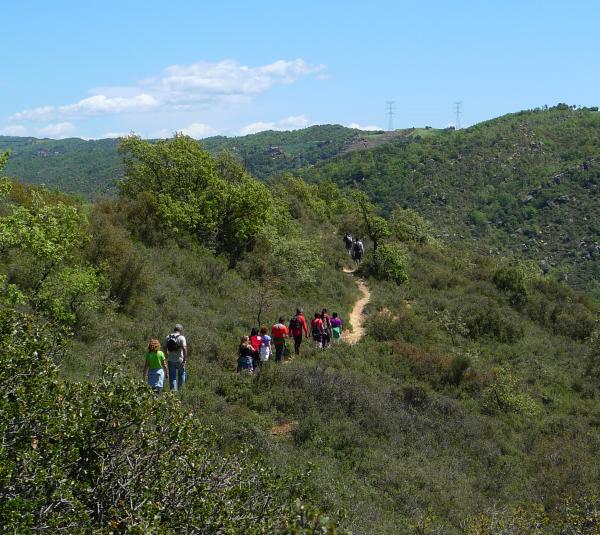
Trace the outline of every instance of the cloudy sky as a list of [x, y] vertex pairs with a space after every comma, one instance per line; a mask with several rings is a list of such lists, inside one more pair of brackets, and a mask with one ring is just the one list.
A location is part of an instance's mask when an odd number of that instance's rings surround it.
[[267, 129], [291, 130], [314, 124], [334, 123], [368, 129], [387, 128], [386, 101], [395, 101], [393, 123], [396, 128], [430, 125], [441, 128], [455, 123], [453, 102], [462, 101], [462, 126], [473, 124], [505, 113], [560, 102], [582, 105], [598, 105], [600, 41], [597, 30], [600, 3], [592, 1], [531, 0], [490, 2], [472, 0], [388, 1], [211, 1], [106, 0], [85, 2], [66, 0], [29, 2], [7, 2], [0, 10], [0, 43], [4, 61], [0, 62], [0, 135], [30, 135], [40, 137], [114, 137], [134, 132], [146, 137], [166, 137], [178, 131], [200, 138], [218, 134], [243, 135]]

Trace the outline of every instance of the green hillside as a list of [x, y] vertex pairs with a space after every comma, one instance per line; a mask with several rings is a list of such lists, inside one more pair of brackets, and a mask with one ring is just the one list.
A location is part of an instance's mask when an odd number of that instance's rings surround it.
[[[473, 249], [434, 238], [440, 231], [411, 210], [399, 210], [384, 220], [364, 195], [345, 191], [328, 182], [311, 185], [290, 176], [264, 184], [249, 176], [233, 157], [213, 158], [187, 137], [156, 143], [129, 139], [124, 148], [126, 178], [117, 197], [86, 205], [62, 195], [4, 182], [0, 212], [0, 334], [4, 350], [0, 355], [0, 524], [18, 533], [86, 526], [81, 532], [154, 532], [334, 534], [337, 526], [357, 534], [596, 533], [600, 520], [598, 449], [600, 445], [600, 338], [597, 303], [548, 277], [530, 263], [479, 255]], [[366, 311], [366, 336], [355, 345], [341, 344], [322, 351], [305, 339], [302, 354], [282, 365], [268, 364], [255, 375], [234, 373], [239, 339], [258, 323], [273, 324], [281, 314], [287, 320], [299, 304], [308, 314], [325, 306], [340, 313], [347, 329], [349, 312], [359, 296], [354, 277], [341, 271], [351, 263], [340, 239], [346, 229], [366, 237], [367, 251], [359, 272], [372, 292]], [[181, 393], [153, 396], [140, 377], [148, 339], [165, 336], [176, 322], [182, 322], [190, 345], [189, 379]]]
[[[119, 139], [84, 140], [76, 138], [57, 140], [0, 136], [0, 151], [10, 150], [11, 156], [5, 170], [8, 175], [27, 183], [44, 184], [49, 188], [71, 193], [78, 193], [88, 198], [107, 193], [115, 194], [115, 182], [123, 177], [124, 171], [118, 149]], [[337, 155], [357, 140], [368, 142], [377, 138], [378, 134], [351, 129], [336, 125], [326, 125], [286, 132], [269, 131], [241, 137], [230, 138], [221, 136], [204, 139], [201, 143], [211, 154], [216, 155], [223, 150], [228, 150], [242, 161], [248, 170], [258, 178], [265, 179], [275, 173], [297, 169]]]
[[215, 154], [222, 150], [227, 150], [238, 157], [250, 173], [261, 179], [265, 179], [274, 174], [312, 165], [324, 159], [328, 159], [341, 153], [344, 148], [354, 140], [364, 135], [371, 135], [355, 129], [351, 129], [338, 125], [319, 125], [299, 130], [283, 132], [275, 131], [267, 131], [240, 137], [229, 138], [222, 136], [204, 139], [201, 143], [208, 152]]
[[79, 193], [86, 197], [109, 193], [114, 193], [114, 181], [123, 177], [122, 163], [117, 151], [118, 139], [86, 140], [75, 138], [59, 140], [0, 136], [0, 151], [10, 150], [11, 157], [5, 169], [6, 174], [27, 183], [36, 184], [45, 184], [48, 188], [70, 193]]
[[538, 261], [544, 270], [564, 279], [575, 287], [593, 289], [600, 297], [598, 281], [600, 274], [600, 205], [599, 198], [600, 176], [600, 115], [595, 108], [574, 109], [564, 104], [548, 109], [540, 109], [512, 114], [459, 131], [438, 131], [409, 143], [400, 139], [374, 149], [351, 153], [320, 164], [300, 174], [309, 181], [332, 180], [338, 184], [364, 190], [388, 214], [397, 206], [414, 208], [433, 222], [441, 236], [482, 252], [497, 254], [515, 254]]

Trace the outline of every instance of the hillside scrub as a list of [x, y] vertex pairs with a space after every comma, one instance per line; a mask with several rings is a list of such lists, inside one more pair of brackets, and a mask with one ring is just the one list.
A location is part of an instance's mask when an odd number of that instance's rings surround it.
[[[365, 310], [367, 335], [356, 345], [339, 344], [320, 352], [307, 340], [300, 355], [282, 366], [265, 365], [257, 375], [234, 374], [238, 340], [260, 321], [268, 325], [282, 315], [287, 319], [299, 304], [308, 313], [326, 306], [347, 321], [348, 312], [359, 294], [351, 278], [340, 272], [350, 261], [340, 238], [347, 230], [367, 236], [359, 205], [332, 184], [307, 184], [295, 178], [282, 177], [267, 184], [272, 201], [271, 226], [261, 225], [234, 267], [215, 235], [160, 218], [160, 192], [144, 189], [87, 206], [69, 198], [56, 198], [44, 190], [16, 187], [0, 204], [0, 222], [7, 223], [38, 194], [50, 208], [58, 203], [73, 207], [86, 235], [79, 247], [68, 248], [69, 261], [52, 265], [53, 281], [65, 267], [94, 268], [99, 284], [95, 306], [86, 306], [74, 319], [53, 313], [50, 300], [34, 301], [41, 271], [19, 274], [17, 259], [28, 241], [8, 241], [0, 265], [3, 292], [0, 310], [2, 341], [14, 357], [2, 362], [7, 395], [0, 398], [0, 426], [17, 425], [20, 439], [13, 449], [0, 449], [11, 469], [0, 473], [0, 492], [7, 492], [2, 514], [24, 533], [38, 525], [92, 525], [100, 532], [133, 530], [171, 532], [208, 525], [213, 533], [227, 526], [231, 532], [333, 533], [332, 520], [355, 533], [477, 533], [485, 525], [531, 526], [536, 518], [593, 531], [585, 522], [597, 512], [598, 376], [588, 372], [597, 355], [594, 319], [599, 309], [592, 300], [515, 261], [505, 261], [418, 236], [432, 232], [427, 223], [401, 211], [394, 217], [419, 222], [418, 233], [395, 232], [394, 219], [386, 222], [391, 232], [379, 240], [378, 252], [392, 246], [402, 251], [404, 280], [366, 275], [372, 296]], [[182, 323], [190, 345], [189, 379], [180, 394], [154, 397], [139, 378], [147, 340], [165, 335], [176, 321]], [[200, 177], [234, 183], [240, 171], [233, 161], [197, 156], [208, 166]], [[215, 484], [217, 492], [187, 495], [193, 510], [176, 509], [190, 480], [201, 490]], [[210, 202], [192, 187], [183, 191], [183, 202]], [[9, 393], [22, 360], [32, 372], [18, 377], [16, 400]], [[255, 508], [246, 505], [256, 495], [273, 497]], [[181, 485], [169, 484], [172, 467], [180, 469]], [[52, 227], [41, 227], [44, 240], [53, 244]], [[296, 497], [326, 512], [324, 518], [310, 506], [295, 505]], [[172, 451], [173, 441], [185, 448], [179, 461]], [[169, 496], [176, 507], [171, 510], [155, 496]], [[282, 236], [280, 247], [268, 232], [274, 227]], [[216, 197], [212, 209], [221, 214], [223, 197]], [[33, 474], [39, 489], [17, 474]], [[168, 176], [176, 176], [178, 166], [168, 163]], [[188, 147], [186, 139], [175, 139], [174, 147]], [[132, 465], [119, 464], [127, 455], [136, 460]], [[135, 450], [143, 442], [153, 453]], [[85, 459], [82, 473], [74, 459]]]
[[[597, 157], [600, 140], [600, 114], [592, 109], [559, 105], [554, 107], [514, 113], [460, 130], [435, 131], [424, 137], [399, 138], [377, 148], [349, 153], [320, 163], [298, 173], [308, 181], [333, 180], [336, 184], [365, 192], [375, 204], [390, 215], [398, 205], [404, 210], [413, 210], [431, 221], [440, 236], [483, 253], [496, 252], [500, 255], [515, 255], [534, 260], [553, 277], [567, 280], [572, 287], [598, 292], [598, 264], [600, 260], [598, 245], [600, 206], [597, 202], [600, 172]], [[410, 232], [420, 232], [417, 224]], [[402, 235], [409, 229], [399, 229]]]
[[108, 370], [94, 383], [60, 381], [52, 356], [55, 341], [43, 331], [33, 318], [3, 308], [0, 312], [2, 355], [0, 359], [0, 389], [4, 394], [0, 402], [0, 430], [4, 439], [0, 453], [0, 525], [14, 533], [31, 533], [43, 531], [78, 533], [150, 532], [163, 533], [317, 533], [324, 528], [329, 533], [339, 533], [328, 520], [294, 507], [300, 479], [285, 480], [251, 459], [244, 449], [228, 456], [219, 453], [211, 431], [190, 415], [172, 395], [156, 396], [144, 385]]
[[[75, 138], [69, 138], [60, 140], [7, 136], [0, 136], [0, 151], [10, 150], [11, 157], [6, 166], [6, 173], [15, 179], [30, 184], [45, 185], [49, 188], [83, 196], [87, 199], [95, 199], [104, 195], [114, 195], [118, 192], [115, 183], [124, 177], [125, 167], [118, 151], [121, 139], [86, 140]], [[337, 125], [319, 125], [299, 130], [284, 132], [266, 131], [246, 136], [229, 138], [224, 136], [216, 136], [195, 142], [214, 157], [224, 151], [231, 153], [252, 175], [264, 181], [273, 175], [308, 166], [341, 153], [362, 135], [374, 136], [357, 130]]]

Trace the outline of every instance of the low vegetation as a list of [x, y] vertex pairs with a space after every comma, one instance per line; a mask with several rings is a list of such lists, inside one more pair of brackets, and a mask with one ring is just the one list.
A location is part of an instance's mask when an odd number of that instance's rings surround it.
[[[4, 182], [0, 208], [1, 342], [4, 348], [0, 370], [0, 524], [19, 534], [38, 531], [256, 533], [503, 533], [597, 533], [599, 517], [597, 452], [600, 446], [598, 306], [592, 299], [550, 278], [536, 264], [487, 256], [444, 242], [434, 226], [412, 210], [398, 209], [385, 219], [366, 195], [346, 193], [327, 180], [312, 185], [288, 175], [259, 184], [227, 153], [212, 158], [187, 137], [179, 136], [156, 144], [129, 137], [122, 145], [127, 172], [118, 197], [89, 204], [42, 189]], [[356, 345], [339, 344], [321, 352], [305, 342], [302, 355], [281, 366], [267, 365], [255, 376], [234, 373], [238, 340], [255, 325], [290, 316], [299, 304], [309, 313], [325, 305], [345, 319], [359, 293], [352, 278], [340, 270], [350, 263], [341, 238], [347, 230], [364, 237], [369, 252], [361, 268], [373, 295], [366, 309], [366, 337]], [[151, 337], [164, 337], [175, 322], [183, 323], [190, 345], [189, 379], [182, 393], [154, 396], [140, 378], [144, 348]]]
[[573, 287], [593, 292], [597, 299], [600, 263], [598, 194], [600, 171], [598, 160], [600, 114], [596, 108], [578, 108], [561, 104], [556, 106], [511, 114], [458, 131], [434, 131], [427, 135], [396, 139], [373, 149], [352, 152], [320, 163], [312, 168], [301, 171], [300, 175], [308, 181], [333, 180], [337, 185], [365, 191], [374, 203], [389, 215], [398, 207], [415, 210], [434, 224], [437, 234], [449, 241], [485, 254], [509, 255], [534, 260], [552, 277], [566, 281]]

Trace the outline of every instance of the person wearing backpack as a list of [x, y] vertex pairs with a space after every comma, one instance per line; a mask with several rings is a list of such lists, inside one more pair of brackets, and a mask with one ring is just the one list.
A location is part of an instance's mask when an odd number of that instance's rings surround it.
[[302, 340], [303, 333], [308, 339], [308, 330], [306, 320], [304, 316], [303, 312], [301, 308], [297, 308], [295, 316], [290, 319], [289, 326], [289, 331], [294, 339], [294, 350], [296, 355], [300, 355], [300, 348]]
[[344, 241], [348, 254], [351, 254], [352, 247], [353, 243], [353, 239], [352, 235], [348, 232], [347, 232], [344, 238]]
[[355, 241], [352, 247], [352, 257], [355, 262], [358, 267], [360, 264], [361, 259], [364, 253], [364, 246], [362, 242], [362, 240], [358, 239], [359, 240]]
[[316, 344], [319, 349], [323, 348], [323, 337], [324, 331], [323, 326], [323, 322], [318, 312], [314, 312], [314, 318], [311, 322], [311, 331], [312, 337]]
[[253, 364], [255, 353], [254, 349], [251, 344], [248, 336], [242, 336], [241, 339], [238, 353], [237, 368], [237, 372], [240, 373], [243, 371], [246, 371], [251, 374], [254, 372]]
[[145, 356], [145, 362], [143, 372], [143, 377], [148, 383], [155, 393], [159, 394], [163, 388], [165, 378], [168, 378], [168, 372], [165, 360], [165, 355], [160, 349], [160, 342], [153, 338], [148, 345], [148, 351]]
[[283, 358], [283, 353], [285, 349], [285, 340], [288, 336], [288, 330], [284, 322], [285, 321], [283, 318], [279, 318], [276, 324], [271, 327], [271, 333], [273, 344], [275, 347], [275, 362], [281, 362]]
[[341, 340], [342, 326], [342, 322], [337, 313], [338, 312], [334, 312], [331, 319], [332, 332], [333, 342], [340, 342]]
[[322, 308], [321, 318], [323, 322], [323, 338], [322, 342], [323, 348], [327, 347], [331, 340], [331, 328], [332, 330], [331, 319], [329, 315], [327, 308]]
[[188, 354], [186, 338], [183, 334], [183, 328], [181, 324], [176, 324], [172, 333], [167, 336], [163, 346], [167, 355], [168, 366], [169, 386], [172, 391], [177, 391], [182, 389], [186, 379], [186, 366], [188, 358]]

